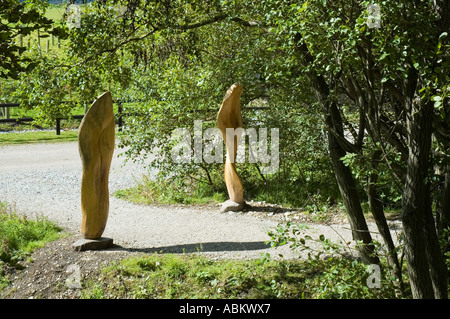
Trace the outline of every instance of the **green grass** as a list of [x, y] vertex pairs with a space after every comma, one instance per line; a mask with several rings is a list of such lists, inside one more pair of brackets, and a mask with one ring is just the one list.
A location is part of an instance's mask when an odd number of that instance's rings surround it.
[[60, 21], [66, 9], [66, 5], [50, 5], [45, 14], [46, 17], [51, 19], [55, 21]]
[[24, 261], [31, 252], [36, 249], [43, 246], [48, 242], [56, 239], [62, 237], [62, 229], [45, 219], [40, 219], [32, 220], [17, 214], [6, 203], [0, 202], [0, 291], [9, 284], [7, 277], [4, 271], [5, 267], [21, 268], [20, 262]]
[[22, 144], [35, 143], [66, 142], [77, 141], [78, 137], [78, 132], [75, 130], [70, 130], [68, 131], [61, 131], [61, 135], [56, 135], [55, 131], [36, 131], [13, 133], [4, 133], [0, 134], [0, 145]]
[[105, 299], [122, 298], [139, 299], [143, 298], [160, 299], [257, 299], [342, 298], [393, 298], [393, 288], [386, 284], [380, 289], [371, 289], [367, 287], [367, 266], [359, 262], [332, 258], [313, 262], [297, 260], [274, 261], [265, 256], [255, 260], [212, 260], [200, 255], [153, 254], [139, 257], [128, 258], [104, 268], [98, 278], [91, 278], [82, 284], [81, 298], [92, 299]]
[[195, 183], [192, 184], [188, 187], [172, 181], [154, 181], [144, 177], [144, 179], [134, 187], [122, 190], [118, 190], [114, 195], [118, 198], [141, 204], [199, 204], [216, 204], [225, 201], [227, 196], [226, 189], [222, 189], [215, 191], [208, 185], [199, 185]]
[[150, 256], [128, 258], [103, 269], [100, 280], [92, 280], [87, 282], [82, 292], [82, 298], [161, 298], [168, 299], [195, 298], [199, 299], [226, 298], [272, 298], [276, 297], [297, 298], [302, 295], [294, 285], [301, 275], [299, 271], [293, 271], [288, 274], [285, 268], [290, 266], [284, 263], [249, 261], [213, 261], [200, 256], [190, 256], [166, 254], [162, 255], [155, 254]]
[[[24, 108], [20, 107], [13, 107], [9, 108], [10, 118], [22, 118], [26, 117], [37, 118], [39, 117], [39, 111], [33, 108], [29, 109]], [[84, 114], [84, 107], [78, 106], [72, 109], [70, 113], [72, 115], [80, 115]], [[77, 120], [71, 120], [65, 119], [62, 121], [66, 122], [75, 121], [73, 122], [78, 123], [81, 121]], [[118, 111], [118, 108], [116, 104], [114, 104], [113, 108], [116, 115]], [[12, 101], [7, 101], [10, 102]]]

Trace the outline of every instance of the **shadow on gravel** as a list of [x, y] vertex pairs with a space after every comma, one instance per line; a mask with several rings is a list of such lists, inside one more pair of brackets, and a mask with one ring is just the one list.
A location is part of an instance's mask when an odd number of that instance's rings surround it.
[[258, 212], [269, 213], [280, 214], [288, 212], [297, 212], [300, 210], [297, 208], [287, 208], [271, 205], [254, 205], [246, 204], [246, 205], [243, 210], [245, 212]]
[[185, 244], [169, 246], [158, 247], [148, 248], [129, 248], [123, 247], [119, 245], [114, 244], [112, 248], [108, 249], [109, 251], [116, 250], [132, 252], [155, 253], [180, 253], [210, 252], [229, 251], [246, 251], [267, 249], [270, 248], [270, 244], [266, 244], [263, 240], [258, 242], [211, 242], [205, 243]]

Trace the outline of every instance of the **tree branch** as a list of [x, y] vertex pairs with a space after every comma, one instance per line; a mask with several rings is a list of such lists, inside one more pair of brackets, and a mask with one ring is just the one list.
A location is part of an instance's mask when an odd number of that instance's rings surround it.
[[200, 22], [184, 25], [160, 26], [158, 27], [152, 26], [152, 30], [140, 36], [129, 38], [132, 35], [140, 28], [133, 29], [130, 33], [126, 38], [126, 39], [113, 47], [108, 49], [103, 49], [98, 51], [94, 54], [81, 61], [78, 65], [81, 65], [104, 53], [108, 53], [112, 54], [125, 45], [132, 42], [137, 42], [142, 40], [156, 33], [165, 29], [172, 29], [176, 30], [185, 31], [194, 29], [228, 19], [244, 26], [251, 27], [259, 26], [259, 22], [250, 21], [246, 21], [238, 17], [230, 17], [227, 13], [222, 13]]

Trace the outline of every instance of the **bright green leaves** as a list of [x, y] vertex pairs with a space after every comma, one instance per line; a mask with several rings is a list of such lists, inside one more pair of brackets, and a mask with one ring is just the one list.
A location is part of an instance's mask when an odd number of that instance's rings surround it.
[[40, 11], [40, 6], [46, 6], [42, 4], [38, 5], [29, 4], [13, 0], [5, 0], [0, 3], [0, 19], [2, 22], [0, 25], [0, 78], [7, 78], [18, 79], [21, 72], [29, 72], [38, 64], [25, 54], [24, 56], [25, 46], [16, 44], [19, 36], [26, 36], [37, 30], [41, 30], [42, 37], [46, 32], [53, 34], [64, 35], [62, 29], [53, 25], [53, 21], [45, 17]]

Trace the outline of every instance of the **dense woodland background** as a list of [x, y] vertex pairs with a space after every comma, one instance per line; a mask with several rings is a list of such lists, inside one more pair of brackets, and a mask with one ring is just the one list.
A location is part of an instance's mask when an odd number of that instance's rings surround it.
[[[224, 192], [221, 165], [198, 163], [175, 164], [170, 159], [170, 135], [175, 128], [193, 128], [193, 120], [202, 120], [205, 128], [215, 126], [216, 115], [226, 90], [235, 82], [243, 84], [242, 111], [245, 127], [280, 128], [280, 168], [274, 175], [259, 174], [264, 163], [237, 165], [248, 197], [299, 207], [309, 206], [319, 210], [337, 206], [345, 209], [363, 260], [368, 264], [380, 261], [366, 223], [367, 214], [372, 215], [383, 238], [393, 277], [402, 278], [403, 253], [413, 298], [448, 298], [450, 195], [449, 38], [450, 14], [449, 2], [444, 0], [387, 1], [315, 0], [304, 1], [262, 0], [210, 0], [206, 1], [146, 0], [95, 1], [81, 5], [80, 26], [69, 28], [67, 21], [73, 21], [73, 12], [65, 12], [69, 2], [55, 7], [41, 1], [0, 0], [0, 100], [4, 102], [21, 102], [23, 109], [32, 109], [40, 124], [51, 123], [55, 118], [72, 114], [84, 108], [103, 91], [110, 90], [115, 100], [125, 101], [124, 112], [128, 114], [121, 136], [121, 146], [129, 147], [128, 156], [135, 160], [158, 148], [160, 155], [151, 165], [160, 170], [159, 182], [189, 196], [194, 192]], [[405, 231], [400, 247], [396, 247], [390, 234], [386, 216], [399, 214]], [[56, 36], [60, 45], [45, 49], [45, 42]], [[373, 3], [380, 9], [379, 16], [373, 16]]]

